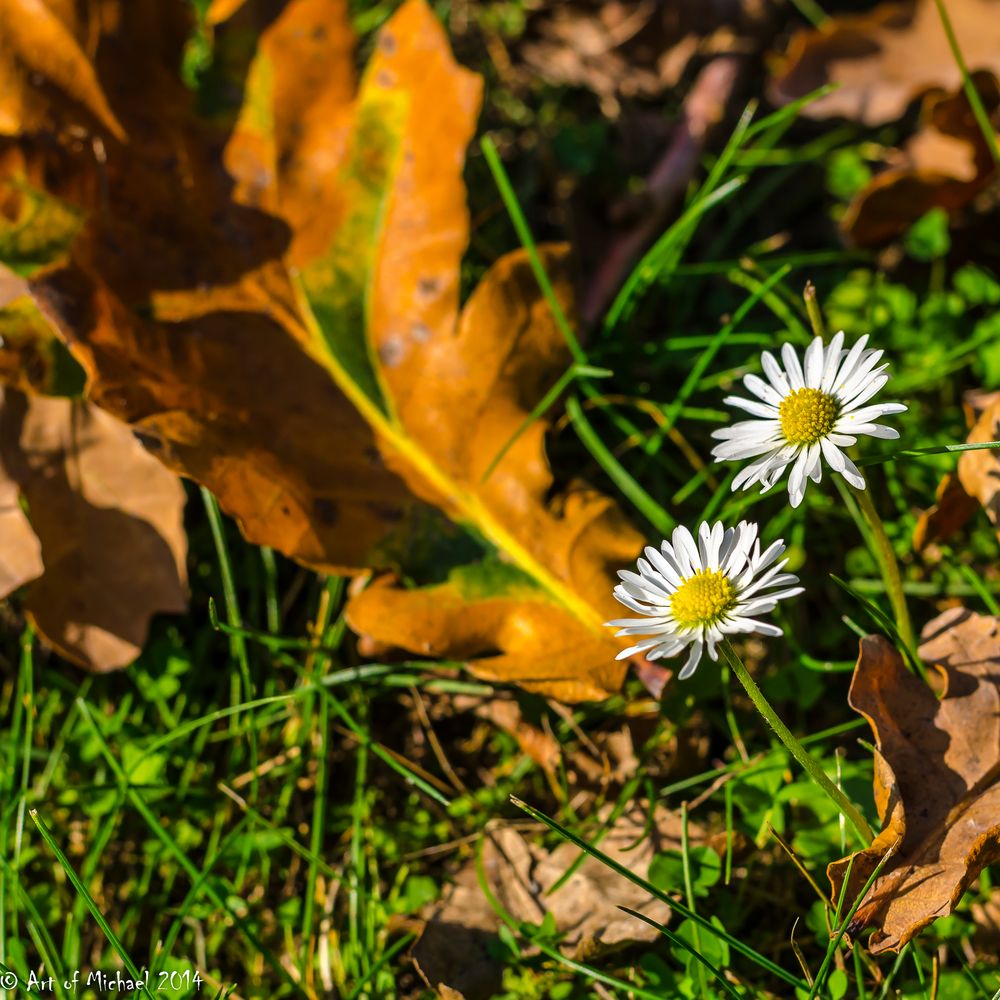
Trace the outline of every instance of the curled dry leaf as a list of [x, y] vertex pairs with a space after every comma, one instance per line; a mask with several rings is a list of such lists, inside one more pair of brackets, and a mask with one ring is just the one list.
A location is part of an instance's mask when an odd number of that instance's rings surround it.
[[[913, 544], [919, 550], [934, 542], [948, 537], [963, 526], [981, 505], [992, 523], [1000, 529], [1000, 458], [997, 450], [983, 449], [961, 453], [956, 473], [945, 476], [938, 488], [935, 504], [919, 518], [915, 531]], [[968, 443], [981, 443], [1000, 440], [1000, 396], [989, 402], [974, 424], [967, 438]]]
[[[325, 571], [356, 571], [385, 563], [386, 537], [420, 500], [436, 505], [492, 544], [521, 580], [521, 607], [491, 618], [496, 626], [439, 640], [440, 621], [423, 611], [424, 595], [381, 587], [349, 612], [352, 622], [378, 601], [393, 601], [393, 616], [364, 617], [363, 631], [418, 651], [469, 657], [484, 676], [525, 681], [565, 698], [600, 697], [619, 687], [624, 670], [602, 622], [613, 614], [612, 568], [633, 560], [643, 542], [612, 501], [586, 489], [556, 492], [543, 450], [548, 421], [539, 419], [516, 440], [488, 477], [486, 471], [571, 359], [522, 253], [499, 260], [460, 312], [458, 267], [469, 236], [462, 164], [478, 111], [482, 81], [453, 61], [444, 31], [423, 0], [408, 0], [383, 27], [360, 85], [354, 81], [353, 45], [346, 0], [298, 0], [275, 11], [261, 0], [213, 8], [233, 17], [216, 28], [216, 61], [238, 103], [212, 122], [198, 117], [176, 70], [188, 26], [184, 4], [165, 8], [149, 0], [110, 0], [91, 11], [95, 75], [129, 141], [104, 133], [98, 163], [89, 144], [36, 142], [24, 123], [17, 147], [24, 181], [72, 204], [84, 223], [64, 258], [31, 278], [31, 294], [87, 372], [89, 398], [130, 424], [166, 466], [209, 487], [249, 538]], [[554, 662], [544, 662], [518, 631], [545, 612], [552, 624], [542, 626]], [[565, 250], [548, 249], [545, 258], [568, 306]], [[71, 124], [83, 135], [98, 127], [81, 111]]]
[[[2, 551], [3, 595], [34, 578], [26, 598], [26, 610], [44, 639], [68, 659], [91, 670], [104, 671], [124, 666], [136, 658], [145, 641], [151, 617], [158, 612], [180, 612], [186, 609], [186, 539], [183, 528], [184, 491], [179, 481], [144, 451], [124, 424], [84, 401], [26, 396], [8, 388], [0, 406], [0, 494], [3, 498], [5, 530]], [[23, 496], [27, 517], [17, 502]]]
[[[997, 168], [990, 149], [964, 92], [960, 88], [953, 92], [934, 91], [924, 98], [919, 129], [887, 169], [875, 176], [853, 200], [842, 222], [842, 228], [852, 244], [863, 247], [877, 246], [900, 235], [931, 208], [942, 208], [953, 214], [971, 203], [995, 178]], [[974, 80], [984, 106], [995, 121], [1000, 104], [1000, 88], [993, 73], [977, 73]]]
[[846, 899], [853, 902], [887, 850], [897, 843], [897, 849], [861, 902], [849, 931], [854, 936], [867, 927], [876, 928], [868, 944], [873, 952], [897, 951], [933, 919], [949, 914], [982, 869], [1000, 859], [1000, 688], [996, 680], [1000, 659], [1000, 620], [954, 607], [925, 627], [919, 655], [939, 671], [945, 684], [941, 699], [917, 676], [907, 670], [891, 643], [879, 636], [864, 638], [849, 695], [850, 704], [870, 721], [878, 749], [875, 764], [875, 799], [883, 830], [869, 847], [828, 866], [835, 901], [852, 862]]
[[[845, 117], [876, 126], [899, 119], [912, 101], [934, 88], [957, 92], [963, 81], [942, 27], [935, 0], [906, 0], [894, 3], [884, 3], [867, 13], [827, 19], [821, 27], [796, 33], [776, 66], [769, 91], [776, 104], [795, 100], [827, 84], [837, 84], [836, 90], [806, 105], [802, 114], [816, 118]], [[970, 71], [988, 70], [1000, 75], [1000, 0], [948, 0], [947, 7], [960, 47]]]
[[[594, 955], [639, 943], [657, 940], [658, 929], [619, 910], [621, 905], [643, 913], [661, 925], [670, 922], [671, 908], [588, 855], [566, 884], [550, 895], [549, 890], [579, 857], [579, 848], [564, 842], [549, 853], [526, 838], [512, 826], [500, 826], [487, 831], [482, 862], [489, 890], [512, 919], [539, 925], [550, 913], [560, 937], [560, 950], [569, 958], [585, 961]], [[474, 861], [467, 863], [432, 914], [413, 954], [419, 970], [431, 988], [451, 987], [470, 1000], [486, 1000], [498, 991], [502, 966], [489, 953], [501, 922], [478, 885]], [[645, 879], [655, 853], [681, 849], [681, 820], [676, 814], [655, 805], [650, 824], [647, 803], [639, 802], [615, 821], [600, 843], [600, 850]], [[704, 842], [704, 833], [689, 823], [688, 834], [690, 843]]]

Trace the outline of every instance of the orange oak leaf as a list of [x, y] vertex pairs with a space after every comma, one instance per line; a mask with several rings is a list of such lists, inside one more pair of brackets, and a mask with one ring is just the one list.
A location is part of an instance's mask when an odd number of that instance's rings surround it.
[[[4, 502], [5, 531], [2, 548], [3, 594], [35, 578], [26, 595], [26, 610], [44, 639], [66, 658], [90, 670], [104, 671], [126, 666], [141, 652], [153, 614], [186, 610], [186, 538], [183, 527], [184, 492], [180, 481], [144, 451], [127, 426], [90, 404], [76, 400], [29, 396], [7, 389], [0, 404], [0, 489]], [[24, 499], [27, 515], [18, 506], [18, 496]]]
[[889, 848], [898, 847], [863, 899], [848, 931], [855, 936], [867, 927], [876, 928], [868, 944], [873, 952], [897, 951], [933, 919], [948, 915], [984, 867], [1000, 859], [1000, 688], [996, 680], [1000, 656], [1000, 620], [953, 607], [924, 628], [920, 657], [940, 673], [944, 684], [941, 699], [919, 677], [907, 670], [897, 652], [883, 636], [864, 638], [849, 695], [850, 704], [868, 719], [876, 739], [875, 799], [883, 830], [868, 848], [831, 864], [828, 869], [836, 900], [851, 863], [846, 900], [854, 900]]
[[[216, 30], [217, 61], [237, 102], [210, 121], [198, 116], [176, 74], [183, 27], [146, 0], [107, 1], [94, 70], [130, 141], [105, 136], [99, 165], [67, 147], [22, 139], [25, 180], [73, 203], [84, 222], [65, 259], [31, 278], [32, 295], [87, 372], [87, 396], [128, 423], [167, 466], [208, 486], [251, 539], [325, 571], [348, 572], [386, 565], [387, 535], [423, 501], [434, 504], [489, 544], [520, 577], [524, 605], [546, 613], [573, 654], [541, 671], [518, 631], [526, 617], [518, 610], [462, 652], [485, 674], [524, 682], [538, 677], [563, 698], [600, 697], [619, 687], [625, 666], [613, 660], [619, 645], [600, 624], [613, 614], [613, 568], [633, 560], [643, 541], [611, 500], [583, 487], [558, 492], [545, 456], [546, 417], [516, 432], [572, 360], [522, 252], [500, 259], [460, 311], [460, 262], [469, 237], [462, 166], [479, 110], [481, 79], [454, 63], [443, 29], [423, 0], [408, 0], [383, 27], [360, 83], [353, 81], [353, 43], [344, 0], [291, 0], [278, 6], [246, 0]], [[542, 250], [567, 309], [571, 307], [565, 249]], [[404, 628], [407, 648], [440, 648], [431, 638]], [[399, 592], [391, 599], [419, 601], [422, 595]], [[390, 595], [383, 585], [367, 603]], [[505, 662], [493, 654], [520, 650]]]

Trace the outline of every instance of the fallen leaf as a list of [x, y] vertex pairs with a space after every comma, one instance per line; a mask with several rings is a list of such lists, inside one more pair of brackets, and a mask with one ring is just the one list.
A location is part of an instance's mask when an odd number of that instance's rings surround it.
[[[946, 475], [939, 486], [935, 504], [919, 518], [915, 531], [914, 546], [919, 550], [934, 542], [948, 537], [960, 528], [981, 505], [992, 523], [1000, 529], [1000, 457], [995, 449], [981, 449], [962, 453], [958, 461], [956, 475]], [[1000, 396], [990, 401], [976, 421], [967, 438], [968, 443], [981, 443], [1000, 440]]]
[[[957, 93], [963, 78], [949, 46], [934, 0], [912, 0], [896, 3], [884, 3], [867, 13], [828, 18], [821, 27], [794, 34], [772, 77], [769, 96], [780, 105], [799, 98], [827, 84], [836, 84], [838, 88], [803, 107], [802, 114], [815, 118], [845, 117], [875, 126], [899, 119], [912, 101], [936, 87]], [[1000, 2], [996, 0], [948, 0], [947, 10], [969, 71], [988, 70], [1000, 76]]]
[[[0, 457], [3, 466], [2, 495], [6, 528], [3, 549], [3, 594], [39, 575], [26, 594], [26, 610], [44, 639], [66, 658], [90, 670], [105, 671], [128, 665], [143, 648], [152, 615], [186, 610], [186, 539], [183, 528], [184, 491], [179, 481], [144, 451], [127, 427], [91, 404], [76, 400], [25, 396], [11, 389], [4, 391], [0, 411]], [[24, 499], [28, 517], [18, 516], [17, 495]], [[33, 546], [27, 532], [38, 538]]]
[[[942, 208], [953, 214], [971, 203], [992, 181], [998, 171], [993, 156], [964, 92], [960, 88], [954, 93], [934, 92], [924, 98], [919, 129], [887, 169], [877, 174], [855, 197], [840, 224], [852, 245], [864, 247], [877, 246], [900, 235], [932, 208]], [[996, 77], [989, 73], [978, 73], [975, 82], [987, 112], [995, 118], [1000, 105], [1000, 92]]]
[[[513, 441], [533, 408], [572, 360], [522, 252], [499, 260], [459, 311], [460, 262], [469, 236], [462, 163], [479, 109], [481, 80], [454, 62], [441, 26], [423, 0], [408, 0], [380, 30], [372, 58], [355, 92], [351, 34], [344, 0], [300, 0], [270, 18], [263, 3], [245, 2], [216, 30], [226, 72], [237, 74], [242, 103], [211, 122], [197, 117], [174, 69], [182, 32], [175, 7], [153, 44], [146, 35], [165, 18], [140, 3], [109, 2], [117, 17], [98, 47], [97, 75], [131, 141], [107, 147], [98, 185], [80, 181], [93, 166], [24, 139], [25, 180], [38, 187], [48, 177], [67, 178], [52, 191], [83, 211], [84, 223], [65, 260], [32, 276], [31, 293], [87, 372], [89, 398], [132, 425], [149, 449], [171, 468], [208, 486], [250, 539], [327, 572], [350, 572], [387, 565], [388, 535], [410, 515], [420, 497], [485, 539], [521, 577], [519, 607], [492, 605], [493, 628], [448, 632], [420, 594], [380, 587], [359, 606], [394, 600], [392, 620], [370, 615], [358, 629], [406, 648], [468, 658], [481, 676], [517, 681], [568, 699], [601, 697], [619, 688], [625, 668], [602, 622], [616, 612], [611, 594], [615, 568], [634, 560], [643, 541], [611, 500], [583, 487], [557, 491], [544, 454], [548, 418], [537, 420]], [[565, 249], [541, 250], [559, 294], [572, 308]], [[264, 25], [248, 55], [244, 31]], [[357, 625], [363, 613], [353, 601], [348, 616]]]
[[[660, 936], [656, 928], [619, 910], [624, 905], [663, 925], [670, 922], [671, 908], [588, 855], [566, 883], [551, 895], [549, 891], [577, 859], [580, 849], [563, 842], [550, 853], [527, 839], [512, 826], [497, 826], [487, 832], [481, 862], [491, 894], [514, 920], [539, 925], [550, 914], [561, 937], [559, 947], [565, 956], [580, 961], [634, 944], [655, 941]], [[501, 923], [476, 882], [475, 863], [471, 861], [448, 889], [433, 912], [414, 951], [414, 958], [428, 983], [439, 990], [442, 984], [462, 992], [468, 1000], [486, 1000], [500, 970], [489, 959], [489, 947]], [[681, 817], [657, 805], [650, 824], [647, 803], [638, 802], [614, 822], [599, 844], [602, 851], [645, 879], [655, 853], [681, 850]], [[703, 831], [689, 824], [689, 842], [703, 842]], [[610, 806], [602, 811], [603, 818], [610, 814]]]
[[934, 919], [949, 914], [982, 869], [1000, 859], [1000, 690], [997, 680], [1000, 620], [953, 607], [928, 624], [923, 631], [922, 660], [940, 672], [944, 685], [940, 701], [929, 686], [908, 670], [887, 639], [876, 635], [864, 639], [849, 694], [850, 704], [870, 721], [878, 749], [875, 761], [875, 800], [883, 830], [868, 848], [831, 864], [828, 869], [836, 901], [853, 858], [846, 898], [850, 905], [893, 843], [899, 846], [858, 907], [848, 933], [856, 935], [868, 926], [876, 928], [868, 944], [872, 952], [897, 951]]

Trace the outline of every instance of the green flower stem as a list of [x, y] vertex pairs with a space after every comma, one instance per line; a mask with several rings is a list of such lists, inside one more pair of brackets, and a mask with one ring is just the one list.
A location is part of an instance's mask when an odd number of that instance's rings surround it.
[[854, 827], [866, 847], [873, 841], [873, 832], [858, 809], [826, 774], [822, 767], [807, 751], [780, 719], [750, 675], [738, 654], [727, 639], [721, 646], [724, 657], [746, 691], [757, 710], [773, 729], [780, 740], [796, 760], [825, 793]]
[[851, 486], [862, 513], [870, 529], [876, 557], [878, 561], [894, 615], [899, 637], [910, 652], [915, 653], [914, 634], [907, 604], [903, 589], [898, 561], [882, 522], [867, 491]]

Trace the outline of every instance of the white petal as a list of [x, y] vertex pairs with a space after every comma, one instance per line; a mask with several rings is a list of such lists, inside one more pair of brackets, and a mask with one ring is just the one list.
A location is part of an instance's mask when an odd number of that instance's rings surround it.
[[791, 390], [787, 377], [779, 364], [770, 352], [764, 351], [761, 356], [761, 363], [766, 376], [776, 391], [783, 397], [788, 395]]
[[844, 467], [839, 473], [852, 485], [859, 489], [865, 489], [865, 481], [862, 475], [851, 459], [844, 455]]
[[820, 387], [822, 391], [829, 392], [833, 386], [842, 355], [842, 347], [844, 339], [844, 334], [841, 330], [832, 339], [826, 350], [823, 373]]
[[685, 526], [679, 526], [672, 532], [672, 542], [679, 566], [682, 572], [682, 577], [686, 578], [701, 568], [698, 561], [698, 552], [691, 534]]
[[640, 614], [648, 615], [654, 613], [652, 608], [638, 600], [626, 591], [622, 585], [617, 585], [614, 589], [613, 594], [616, 600], [630, 609]]
[[864, 335], [851, 347], [839, 368], [833, 381], [833, 388], [836, 393], [838, 387], [842, 385], [851, 377], [863, 355], [868, 336]]
[[806, 386], [818, 389], [821, 382], [824, 365], [824, 345], [822, 339], [816, 335], [806, 349], [804, 357], [804, 376]]
[[671, 586], [675, 588], [681, 585], [682, 577], [676, 564], [672, 557], [672, 549], [670, 557], [652, 546], [647, 546], [644, 551], [646, 556]]
[[[881, 403], [850, 410], [849, 414], [852, 419], [862, 422], [865, 422], [878, 419], [884, 416], [903, 412], [907, 410], [907, 405], [899, 403]], [[846, 415], [846, 412], [841, 418]]]
[[758, 376], [754, 374], [747, 374], [742, 381], [747, 390], [765, 402], [779, 408], [783, 397], [770, 385]]
[[740, 440], [728, 441], [715, 446], [711, 453], [714, 460], [719, 461], [729, 461], [755, 457], [762, 454], [773, 451], [775, 446], [781, 442], [773, 437], [767, 440], [757, 441], [744, 441]]
[[621, 637], [633, 635], [641, 635], [662, 637], [665, 634], [672, 634], [676, 632], [676, 623], [671, 620], [658, 625], [645, 623], [641, 625], [622, 627], [615, 633], [616, 637]]
[[806, 475], [809, 459], [809, 448], [802, 448], [793, 466], [789, 479], [788, 488], [792, 507], [798, 507], [803, 500], [806, 483]]
[[624, 659], [637, 653], [651, 649], [659, 644], [661, 640], [657, 637], [646, 639], [634, 645], [623, 650], [616, 655], [616, 660]]
[[767, 419], [777, 419], [779, 415], [779, 411], [777, 407], [771, 405], [757, 400], [747, 400], [741, 397], [733, 396], [728, 396], [724, 398], [724, 403], [728, 405], [740, 408], [756, 416]]
[[834, 444], [830, 437], [825, 437], [820, 442], [824, 456], [827, 462], [834, 471], [841, 472], [844, 467], [846, 457], [836, 444]]
[[735, 631], [750, 633], [754, 632], [768, 636], [777, 637], [783, 635], [783, 631], [779, 627], [769, 623], [762, 622], [755, 619], [738, 617], [729, 619], [729, 623]]
[[[632, 584], [631, 588], [626, 586], [627, 590], [635, 596], [640, 596], [642, 592], [652, 594], [654, 600], [669, 599], [673, 592], [665, 582], [658, 580], [652, 580], [645, 576], [626, 570], [619, 570], [618, 575], [625, 585]], [[640, 569], [646, 561], [640, 559]]]
[[853, 434], [864, 435], [876, 438], [892, 440], [899, 439], [900, 435], [896, 429], [880, 424], [872, 423], [868, 423], [855, 427], [851, 428]]
[[859, 407], [870, 399], [880, 391], [887, 383], [889, 379], [888, 376], [883, 374], [876, 377], [854, 397], [849, 399], [845, 397], [842, 401], [842, 414], [846, 414]]
[[665, 616], [658, 618], [624, 619], [611, 620], [603, 624], [607, 627], [624, 628], [632, 628], [649, 627], [651, 630], [660, 624], [664, 624], [668, 620]]
[[695, 671], [700, 661], [703, 650], [703, 644], [700, 640], [693, 643], [691, 651], [687, 660], [679, 675], [679, 680], [684, 680], [690, 677]]
[[840, 448], [850, 447], [857, 443], [857, 439], [850, 435], [831, 432], [825, 439]]
[[786, 342], [781, 349], [781, 355], [790, 385], [795, 390], [805, 387], [804, 375], [797, 355], [791, 344]]

